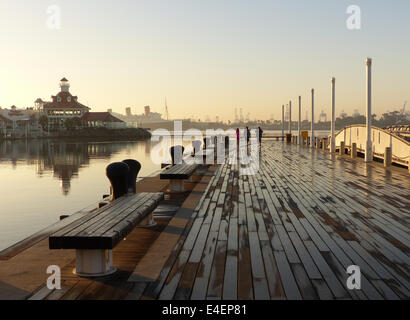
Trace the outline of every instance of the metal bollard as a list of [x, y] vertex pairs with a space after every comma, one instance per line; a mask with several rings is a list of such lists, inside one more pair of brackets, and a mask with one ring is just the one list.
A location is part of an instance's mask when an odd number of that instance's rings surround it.
[[172, 161], [172, 166], [174, 166], [176, 164], [181, 164], [183, 159], [183, 154], [185, 150], [186, 149], [182, 146], [178, 145], [179, 146], [174, 146], [170, 148], [171, 157]]
[[128, 180], [129, 166], [125, 163], [121, 162], [117, 162], [109, 165], [106, 169], [106, 174], [109, 180], [110, 180], [112, 193], [111, 197], [111, 201], [121, 197], [127, 194], [128, 190]]
[[356, 143], [352, 143], [351, 152], [351, 157], [352, 159], [356, 159], [357, 157], [357, 145]]
[[322, 145], [322, 147], [323, 151], [327, 151], [328, 138], [323, 138]]
[[136, 193], [136, 180], [141, 169], [141, 165], [138, 161], [131, 159], [127, 159], [122, 161], [123, 163], [127, 164], [129, 168], [128, 179], [128, 192], [131, 193]]
[[390, 167], [392, 164], [392, 149], [390, 147], [386, 147], [385, 149], [384, 160], [384, 167]]
[[345, 153], [345, 142], [342, 141], [340, 144], [340, 148], [339, 153], [340, 155], [344, 155]]
[[203, 149], [206, 149], [210, 147], [211, 145], [211, 138], [207, 137], [206, 136], [203, 140], [204, 145]]
[[199, 153], [202, 143], [200, 142], [202, 141], [196, 140], [192, 142], [193, 152], [192, 156], [194, 156], [198, 153]]

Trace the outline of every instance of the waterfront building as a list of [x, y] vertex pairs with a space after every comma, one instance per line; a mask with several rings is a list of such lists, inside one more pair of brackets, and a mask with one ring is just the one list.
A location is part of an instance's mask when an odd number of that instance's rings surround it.
[[0, 109], [0, 133], [2, 137], [27, 137], [39, 130], [38, 123], [38, 118], [36, 117], [36, 113], [33, 108], [19, 109], [14, 105], [8, 109]]
[[48, 121], [48, 126], [49, 130], [59, 130], [64, 129], [64, 126], [66, 119], [74, 118], [78, 118], [80, 119], [87, 113], [91, 110], [91, 108], [80, 103], [77, 96], [73, 96], [69, 91], [70, 87], [69, 81], [65, 78], [60, 80], [60, 92], [56, 95], [51, 97], [53, 101], [45, 102], [38, 98], [35, 103], [36, 104], [36, 108], [39, 112], [47, 117]]
[[110, 129], [122, 129], [127, 127], [127, 123], [123, 121], [114, 116], [109, 112], [89, 112], [85, 114], [84, 114], [81, 119], [83, 122], [84, 127], [104, 127]]

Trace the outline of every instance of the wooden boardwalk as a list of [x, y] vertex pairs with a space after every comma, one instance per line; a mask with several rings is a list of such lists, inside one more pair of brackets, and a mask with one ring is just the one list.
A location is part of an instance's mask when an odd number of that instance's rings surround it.
[[[410, 204], [410, 178], [406, 170], [387, 171], [379, 164], [364, 164], [362, 160], [334, 159], [328, 154], [293, 145], [271, 142], [266, 142], [263, 147], [259, 173], [254, 176], [239, 176], [237, 166], [226, 164], [220, 167], [193, 218], [192, 227], [174, 257], [169, 261], [159, 280], [149, 285], [142, 297], [160, 299], [401, 299], [410, 298], [409, 222]], [[362, 272], [362, 291], [351, 291], [346, 288], [346, 268], [353, 264], [360, 265]]]
[[[43, 295], [48, 298], [101, 298], [102, 281], [106, 287], [102, 297], [108, 299], [251, 299], [410, 299], [410, 260], [409, 256], [410, 240], [409, 224], [410, 204], [410, 177], [406, 169], [394, 168], [385, 169], [378, 163], [365, 164], [362, 159], [352, 160], [346, 157], [332, 156], [317, 150], [272, 141], [263, 143], [259, 172], [252, 176], [240, 176], [237, 165], [226, 163], [218, 167], [194, 210], [190, 211], [186, 224], [176, 231], [179, 237], [155, 279], [139, 279], [127, 281], [136, 262], [129, 258], [129, 268], [122, 270], [122, 275], [110, 280], [99, 281], [91, 280], [66, 279], [65, 292]], [[346, 288], [347, 268], [350, 264], [360, 266], [362, 273], [362, 289], [353, 291]], [[132, 253], [132, 242], [138, 240], [131, 237], [127, 242], [123, 255]], [[147, 237], [155, 240], [158, 236], [147, 233]], [[168, 227], [162, 226], [158, 232], [168, 231]]]

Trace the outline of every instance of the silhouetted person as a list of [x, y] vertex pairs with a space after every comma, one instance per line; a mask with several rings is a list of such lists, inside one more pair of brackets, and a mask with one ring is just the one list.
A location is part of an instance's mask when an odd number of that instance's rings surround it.
[[240, 133], [240, 132], [239, 128], [236, 128], [236, 133], [237, 145], [239, 145]]
[[258, 134], [259, 144], [261, 144], [263, 135], [263, 131], [259, 125], [258, 130]]
[[250, 137], [251, 134], [248, 125], [246, 128], [246, 140], [248, 145], [249, 145]]

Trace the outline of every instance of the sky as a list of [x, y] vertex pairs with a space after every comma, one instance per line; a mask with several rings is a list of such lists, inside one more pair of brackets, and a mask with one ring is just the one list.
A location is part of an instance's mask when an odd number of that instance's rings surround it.
[[[285, 0], [162, 0], [80, 1], [38, 0], [34, 1], [18, 0], [10, 1], [0, 0], [0, 107], [31, 107], [38, 97], [48, 100], [59, 91], [59, 81], [63, 76], [71, 81], [71, 92], [94, 111], [105, 111], [110, 108], [123, 114], [126, 107], [131, 107], [133, 113], [142, 113], [144, 105], [150, 105], [153, 111], [164, 113], [166, 98], [171, 118], [208, 118], [234, 119], [234, 108], [242, 108], [245, 116], [250, 113], [250, 119], [281, 119], [282, 105], [292, 101], [294, 107], [302, 95], [302, 120], [310, 106], [310, 90], [315, 87], [317, 116], [322, 109], [330, 115], [330, 78], [336, 77], [336, 113], [346, 112], [351, 115], [356, 108], [364, 115], [366, 106], [365, 59], [370, 56], [373, 60], [373, 112], [378, 114], [402, 108], [405, 101], [410, 100], [410, 18], [410, 0], [383, 1], [379, 0]], [[346, 11], [349, 5], [358, 5], [361, 10], [361, 30], [349, 30], [345, 24], [350, 15]], [[50, 17], [54, 17], [55, 11], [46, 12], [52, 4], [60, 8], [60, 28], [50, 28]]]

